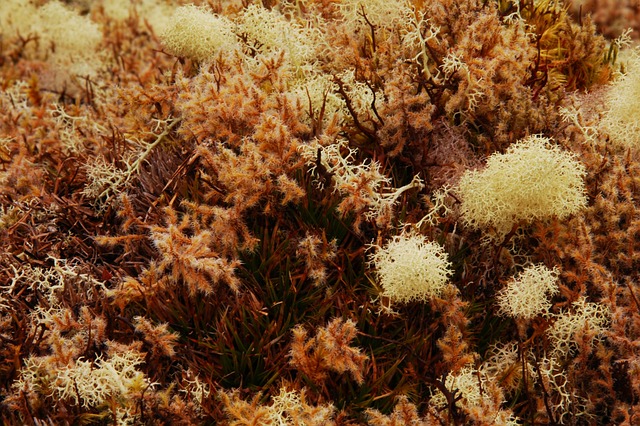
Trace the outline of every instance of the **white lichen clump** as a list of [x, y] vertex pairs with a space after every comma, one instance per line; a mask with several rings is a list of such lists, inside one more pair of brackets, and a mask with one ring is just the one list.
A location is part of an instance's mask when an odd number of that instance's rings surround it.
[[20, 0], [7, 1], [0, 1], [0, 34], [8, 39], [19, 37], [26, 39], [37, 36], [37, 43], [25, 43], [25, 57], [46, 61], [51, 66], [49, 73], [41, 84], [59, 89], [64, 88], [76, 77], [95, 77], [103, 64], [99, 52], [99, 47], [102, 40], [102, 34], [99, 25], [58, 1], [51, 1], [38, 8], [32, 1]]
[[[519, 419], [513, 415], [512, 411], [499, 408], [505, 401], [501, 390], [495, 386], [496, 378], [488, 374], [483, 367], [476, 368], [469, 364], [460, 369], [456, 374], [451, 373], [446, 376], [445, 383], [445, 387], [456, 395], [457, 403], [461, 409], [471, 415], [471, 419], [477, 413], [480, 407], [484, 408], [491, 407], [496, 411], [492, 418], [492, 424], [508, 426], [516, 426], [520, 424]], [[447, 398], [440, 390], [436, 390], [433, 394], [429, 404], [441, 410], [448, 406]]]
[[634, 51], [628, 64], [627, 72], [616, 79], [612, 84], [609, 89], [606, 102], [607, 110], [601, 124], [602, 128], [609, 134], [611, 142], [615, 145], [624, 148], [636, 148], [640, 142], [640, 51]]
[[517, 391], [523, 383], [524, 373], [528, 382], [535, 383], [537, 378], [532, 360], [527, 358], [532, 357], [531, 352], [522, 360], [517, 342], [512, 341], [507, 343], [499, 342], [490, 345], [485, 356], [485, 361], [483, 365], [483, 371], [496, 382], [499, 383], [504, 392], [508, 393]]
[[94, 9], [100, 7], [106, 17], [115, 21], [122, 22], [133, 17], [137, 17], [144, 21], [144, 25], [150, 26], [153, 30], [155, 34], [163, 34], [166, 29], [175, 22], [172, 18], [177, 5], [173, 2], [169, 2], [162, 0], [138, 0], [134, 1], [128, 0], [92, 0]]
[[499, 307], [500, 314], [517, 318], [528, 320], [542, 314], [548, 313], [551, 304], [549, 297], [558, 293], [557, 281], [559, 272], [556, 268], [550, 269], [541, 264], [527, 267], [515, 278], [510, 281], [498, 294], [496, 299]]
[[99, 406], [108, 403], [127, 409], [136, 409], [127, 399], [128, 395], [141, 392], [154, 386], [143, 372], [138, 370], [138, 366], [144, 363], [144, 356], [140, 353], [133, 351], [113, 352], [107, 357], [99, 357], [94, 360], [77, 359], [66, 365], [54, 365], [50, 357], [31, 357], [26, 359], [19, 378], [12, 386], [16, 389], [20, 389], [30, 394], [36, 393], [41, 394], [45, 393], [58, 400], [72, 400], [75, 405], [81, 405], [86, 408]]
[[556, 320], [547, 333], [554, 346], [554, 355], [562, 357], [570, 354], [574, 352], [577, 346], [576, 341], [576, 335], [582, 332], [586, 332], [591, 335], [590, 340], [592, 341], [602, 335], [609, 321], [610, 312], [607, 307], [601, 304], [592, 302], [588, 302], [582, 297], [572, 304], [573, 309], [569, 311], [563, 312], [556, 316]]
[[534, 134], [510, 146], [504, 154], [497, 153], [490, 156], [483, 170], [467, 171], [459, 182], [458, 191], [462, 199], [461, 212], [464, 223], [470, 227], [491, 230], [496, 237], [502, 237], [509, 233], [514, 226], [554, 217], [562, 219], [579, 211], [586, 206], [584, 178], [586, 174], [585, 167], [576, 159], [574, 154], [563, 150], [548, 138]]
[[396, 236], [383, 247], [377, 247], [375, 252], [370, 259], [383, 290], [383, 295], [389, 298], [393, 302], [405, 303], [415, 301], [426, 301], [441, 294], [447, 285], [449, 277], [452, 273], [446, 252], [439, 244], [428, 241], [425, 236], [414, 234]]
[[283, 50], [291, 62], [301, 64], [311, 59], [315, 52], [316, 33], [289, 20], [279, 12], [256, 5], [252, 5], [246, 8], [238, 20], [238, 33], [245, 35], [249, 44], [255, 43], [253, 47], [260, 52]]
[[405, 23], [412, 14], [411, 6], [409, 2], [405, 0], [343, 0], [339, 5], [340, 11], [345, 21], [351, 24], [356, 23], [361, 26], [365, 26], [369, 22], [374, 25], [389, 29], [393, 28], [398, 25]]
[[234, 32], [234, 24], [227, 18], [215, 15], [204, 8], [191, 5], [176, 8], [172, 22], [161, 36], [162, 41], [167, 51], [173, 55], [186, 57], [201, 62], [212, 59], [218, 53], [222, 51], [231, 51], [239, 47], [239, 42]]
[[[344, 197], [336, 210], [343, 216], [352, 212], [357, 215], [355, 226], [357, 228], [363, 219], [376, 222], [379, 227], [389, 227], [393, 214], [393, 208], [397, 201], [404, 192], [413, 189], [420, 189], [424, 187], [419, 175], [415, 175], [411, 182], [399, 188], [390, 187], [391, 179], [384, 175], [378, 162], [372, 161], [357, 163], [357, 149], [348, 146], [348, 140], [342, 139], [323, 147], [317, 140], [311, 143], [300, 145], [299, 152], [309, 166], [309, 173], [317, 176], [319, 165], [330, 175], [334, 189]], [[325, 185], [319, 181], [320, 186]]]

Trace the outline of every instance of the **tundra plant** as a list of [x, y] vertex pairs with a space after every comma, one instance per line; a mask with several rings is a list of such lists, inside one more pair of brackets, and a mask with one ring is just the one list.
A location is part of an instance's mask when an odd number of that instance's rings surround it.
[[[381, 228], [389, 227], [393, 216], [393, 207], [404, 192], [413, 189], [422, 189], [424, 185], [419, 175], [415, 175], [410, 183], [399, 188], [390, 187], [391, 179], [384, 175], [378, 162], [374, 161], [360, 163], [356, 161], [358, 149], [349, 147], [347, 140], [342, 139], [323, 147], [318, 141], [300, 146], [299, 151], [302, 156], [310, 167], [309, 172], [313, 175], [318, 176], [320, 167], [331, 176], [335, 190], [344, 197], [336, 209], [343, 217], [351, 212], [355, 214], [354, 228], [359, 232], [363, 220], [375, 221], [376, 225]], [[323, 182], [318, 179], [318, 185], [323, 187]]]
[[550, 269], [543, 265], [539, 264], [530, 266], [526, 268], [515, 278], [511, 280], [501, 292], [497, 295], [497, 301], [499, 308], [501, 314], [517, 318], [528, 320], [533, 318], [541, 314], [547, 313], [552, 304], [547, 297], [554, 295], [559, 291], [557, 286], [558, 272], [556, 268]]
[[519, 224], [556, 217], [561, 219], [577, 212], [586, 205], [584, 179], [585, 167], [570, 153], [553, 144], [550, 139], [539, 135], [532, 135], [510, 146], [504, 154], [496, 153], [490, 156], [483, 170], [467, 171], [460, 180], [458, 190], [462, 199], [461, 213], [463, 221], [470, 227], [493, 231], [497, 238], [503, 237]]
[[[518, 418], [509, 410], [502, 409], [505, 399], [501, 389], [495, 385], [497, 381], [485, 371], [483, 367], [477, 368], [469, 364], [455, 374], [451, 373], [447, 375], [444, 383], [446, 388], [455, 395], [458, 406], [472, 418], [477, 421], [473, 424], [496, 424], [508, 426], [516, 426], [520, 424]], [[448, 404], [447, 399], [439, 388], [433, 393], [430, 404], [438, 410], [443, 410]]]
[[557, 315], [553, 326], [548, 330], [548, 334], [554, 346], [554, 351], [553, 355], [564, 356], [574, 353], [577, 347], [576, 338], [580, 332], [588, 332], [585, 337], [592, 341], [601, 337], [608, 325], [610, 316], [610, 310], [604, 305], [593, 302], [587, 302], [585, 296], [572, 303], [572, 310], [563, 312]]
[[191, 5], [185, 5], [175, 10], [173, 22], [161, 36], [163, 43], [169, 53], [179, 56], [184, 56], [200, 62], [211, 59], [217, 52], [233, 50], [239, 47], [239, 42], [234, 32], [234, 24], [226, 18], [215, 15], [204, 8]]
[[448, 278], [452, 273], [447, 255], [442, 246], [427, 240], [424, 236], [416, 234], [396, 235], [383, 247], [373, 246], [377, 249], [370, 259], [383, 290], [383, 296], [387, 296], [393, 302], [399, 302], [426, 301], [441, 294], [448, 283]]
[[320, 42], [319, 33], [309, 28], [302, 27], [291, 21], [275, 10], [270, 10], [261, 6], [251, 5], [245, 9], [237, 21], [237, 31], [240, 37], [246, 40], [248, 47], [256, 53], [262, 53], [282, 51], [288, 63], [292, 64], [296, 71], [310, 70], [317, 49]]
[[632, 148], [637, 146], [640, 142], [640, 98], [640, 57], [640, 51], [634, 51], [629, 62], [627, 73], [621, 76], [611, 85], [607, 95], [607, 111], [601, 125], [605, 131], [609, 134], [611, 142], [615, 145], [624, 148]]
[[[48, 2], [41, 7], [37, 8], [31, 2], [24, 0], [4, 0], [0, 6], [0, 32], [3, 38], [10, 39], [14, 37], [25, 40], [25, 52], [28, 57], [48, 61], [52, 73], [44, 80], [52, 85], [49, 89], [55, 88], [60, 89], [65, 88], [77, 76], [95, 78], [102, 64], [98, 50], [103, 37], [98, 25], [85, 16], [81, 16], [72, 9], [57, 1]], [[37, 43], [27, 43], [33, 36]], [[83, 34], [79, 38], [76, 34]]]

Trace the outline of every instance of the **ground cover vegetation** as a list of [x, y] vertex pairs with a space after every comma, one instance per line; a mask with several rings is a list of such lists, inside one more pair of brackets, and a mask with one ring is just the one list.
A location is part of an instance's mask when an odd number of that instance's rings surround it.
[[640, 424], [640, 61], [637, 2], [534, 0], [67, 0], [4, 0], [0, 2], [0, 422], [9, 425], [541, 425]]

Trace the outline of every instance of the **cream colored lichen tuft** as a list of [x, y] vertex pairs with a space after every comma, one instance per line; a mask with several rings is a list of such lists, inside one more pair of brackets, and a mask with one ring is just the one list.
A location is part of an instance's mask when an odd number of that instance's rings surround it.
[[215, 15], [205, 8], [192, 5], [188, 5], [177, 8], [174, 14], [173, 21], [167, 28], [161, 36], [162, 41], [167, 51], [173, 55], [185, 57], [201, 62], [212, 59], [218, 53], [222, 51], [230, 51], [239, 47], [239, 42], [234, 32], [234, 24], [227, 18]]
[[302, 26], [290, 20], [274, 9], [270, 10], [258, 5], [251, 5], [245, 9], [236, 22], [238, 35], [246, 41], [248, 47], [257, 53], [266, 54], [282, 51], [288, 63], [292, 65], [295, 71], [311, 71], [312, 63], [320, 42], [320, 34], [311, 28]]
[[607, 110], [601, 123], [601, 127], [609, 136], [612, 143], [618, 147], [627, 148], [634, 148], [640, 146], [640, 51], [634, 51], [628, 63], [628, 68], [626, 73], [618, 77], [612, 84], [609, 89], [606, 102]]
[[101, 65], [101, 61], [98, 57], [98, 47], [102, 40], [102, 34], [98, 25], [86, 16], [81, 16], [74, 10], [67, 7], [58, 1], [51, 1], [40, 7], [26, 0], [5, 0], [0, 2], [0, 35], [9, 39], [16, 37], [28, 38], [32, 36], [37, 36], [37, 43], [26, 43], [25, 55], [33, 57], [48, 62], [58, 69], [63, 70], [65, 75], [94, 76]]
[[547, 332], [549, 337], [553, 344], [553, 355], [558, 356], [565, 356], [574, 352], [576, 348], [576, 335], [581, 332], [588, 331], [591, 335], [592, 340], [600, 337], [605, 330], [609, 321], [610, 313], [606, 306], [595, 302], [588, 302], [582, 297], [572, 304], [572, 310], [563, 312], [557, 315], [552, 327]]
[[[494, 411], [491, 424], [510, 426], [517, 426], [521, 424], [519, 420], [511, 411], [499, 408], [505, 403], [501, 388], [495, 386], [496, 378], [488, 374], [483, 367], [477, 368], [469, 364], [461, 368], [457, 374], [449, 373], [446, 378], [444, 384], [447, 389], [455, 395], [458, 406], [472, 417], [482, 408], [486, 410], [490, 406]], [[432, 395], [430, 404], [440, 410], [445, 409], [449, 403], [442, 391], [438, 389]], [[478, 422], [473, 424], [487, 424]]]
[[25, 37], [32, 33], [34, 24], [33, 17], [37, 17], [38, 11], [37, 6], [28, 0], [4, 0], [0, 2], [0, 33], [4, 39], [19, 36]]
[[344, 0], [339, 3], [340, 11], [345, 21], [350, 24], [356, 23], [362, 26], [367, 25], [367, 21], [378, 27], [379, 26], [390, 29], [400, 24], [405, 23], [412, 14], [411, 4], [405, 0], [370, 0], [366, 1], [360, 0]]
[[556, 268], [550, 269], [541, 264], [527, 267], [516, 277], [508, 282], [505, 288], [499, 292], [496, 299], [499, 307], [499, 312], [503, 315], [529, 320], [539, 315], [547, 313], [551, 305], [549, 297], [555, 295], [558, 291], [557, 281], [559, 272]]
[[172, 17], [177, 6], [173, 2], [169, 2], [165, 0], [139, 0], [135, 1], [129, 0], [92, 0], [94, 9], [101, 8], [105, 16], [116, 21], [123, 21], [131, 17], [137, 16], [143, 25], [147, 25], [151, 27], [155, 34], [163, 34], [173, 23]]
[[441, 294], [447, 285], [449, 277], [452, 273], [446, 252], [441, 246], [436, 243], [428, 241], [424, 236], [416, 234], [397, 235], [383, 247], [374, 246], [375, 250], [370, 259], [372, 265], [383, 289], [383, 296], [389, 297], [390, 301], [403, 303], [415, 301], [426, 301]]
[[585, 168], [576, 158], [574, 154], [564, 151], [548, 138], [534, 134], [510, 146], [504, 154], [497, 153], [490, 156], [483, 170], [467, 171], [459, 182], [458, 191], [462, 199], [461, 211], [463, 222], [470, 227], [493, 231], [493, 237], [502, 237], [509, 233], [514, 226], [554, 217], [562, 219], [581, 210], [586, 204], [584, 178], [586, 173]]
[[109, 357], [99, 357], [95, 360], [87, 360], [79, 359], [69, 364], [55, 368], [47, 364], [51, 360], [41, 357], [31, 357], [26, 359], [19, 378], [14, 384], [15, 389], [28, 389], [39, 393], [48, 392], [51, 397], [61, 400], [72, 400], [75, 404], [85, 407], [96, 407], [109, 402], [120, 401], [119, 406], [126, 406], [126, 397], [131, 393], [139, 392], [154, 386], [142, 371], [138, 371], [138, 366], [144, 363], [144, 356], [133, 351], [112, 353]]

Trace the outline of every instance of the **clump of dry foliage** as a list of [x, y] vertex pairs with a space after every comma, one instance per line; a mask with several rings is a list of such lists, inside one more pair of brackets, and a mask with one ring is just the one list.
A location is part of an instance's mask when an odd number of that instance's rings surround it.
[[602, 27], [613, 2], [583, 1], [584, 9], [558, 0], [68, 0], [5, 0], [0, 3], [0, 423], [7, 424], [441, 425], [638, 424], [640, 420], [640, 123], [640, 52], [636, 49], [637, 3], [626, 2], [613, 26]]

